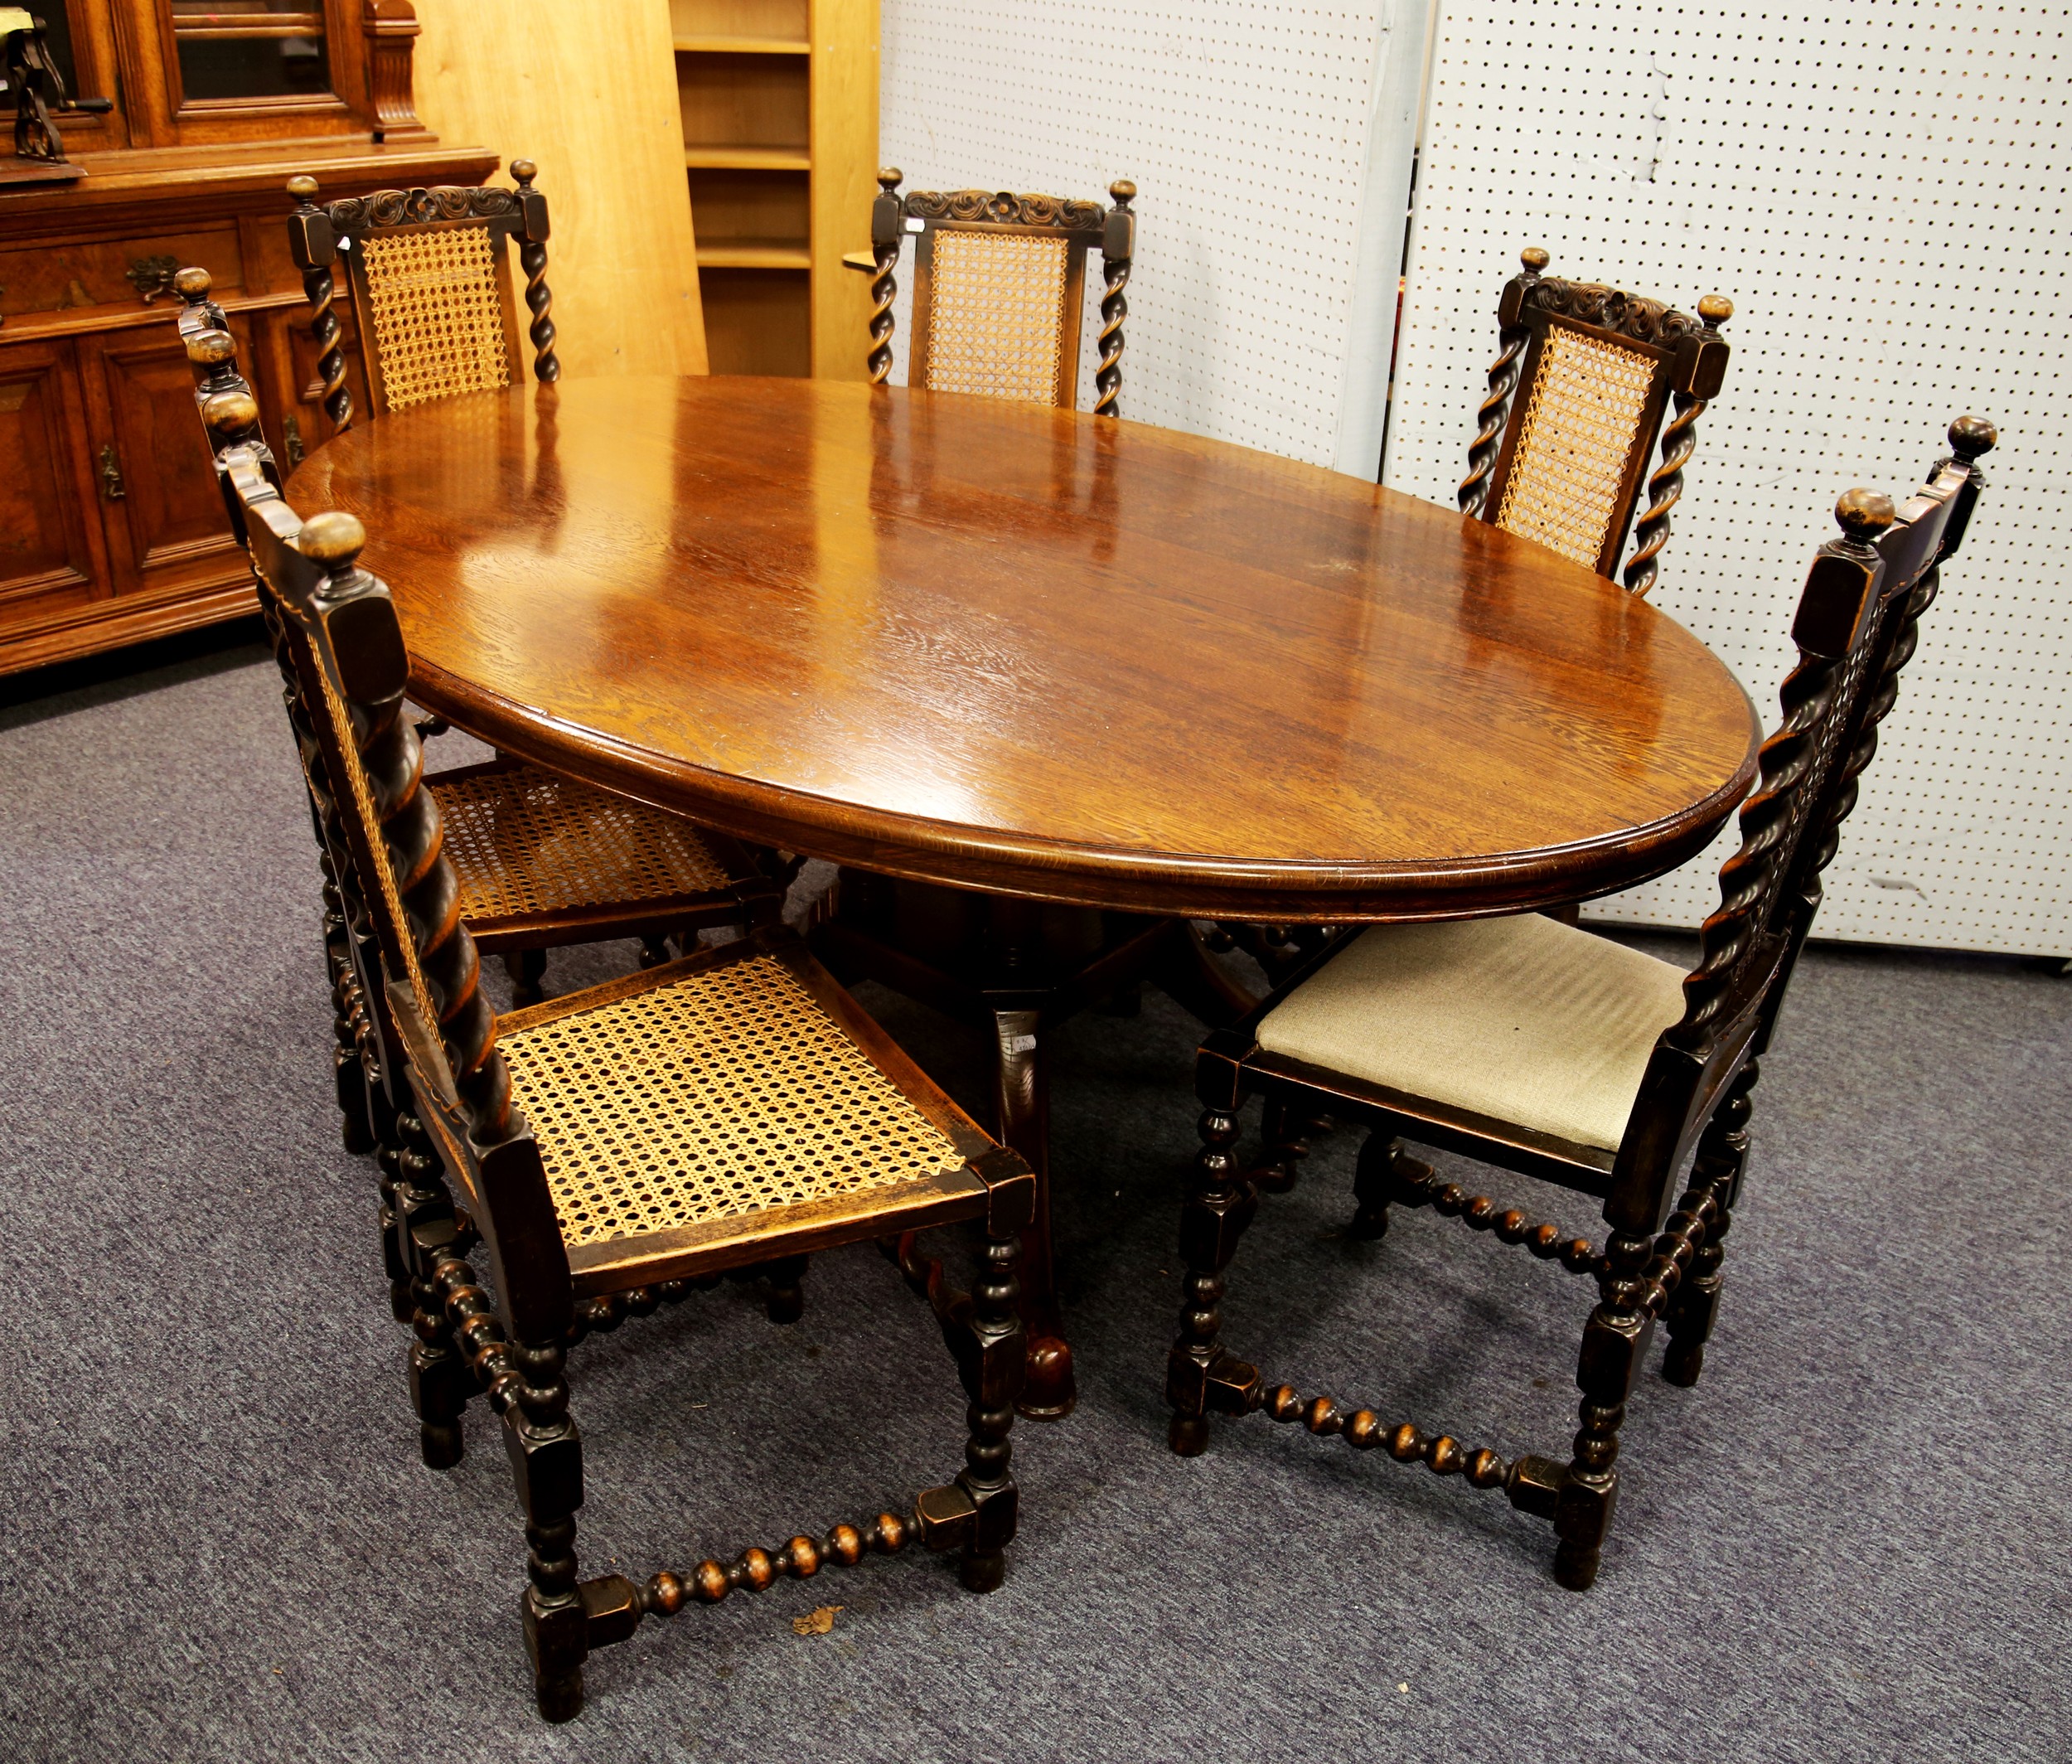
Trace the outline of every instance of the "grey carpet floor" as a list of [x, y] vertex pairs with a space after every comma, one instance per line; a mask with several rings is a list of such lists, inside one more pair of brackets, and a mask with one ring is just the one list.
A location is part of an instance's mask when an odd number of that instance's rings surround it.
[[[1644, 1382], [1631, 1408], [1620, 1510], [1598, 1589], [1581, 1597], [1553, 1585], [1548, 1534], [1489, 1495], [1252, 1418], [1188, 1463], [1164, 1451], [1159, 1380], [1174, 1310], [1174, 1202], [1193, 1143], [1192, 1023], [1155, 998], [1135, 1020], [1084, 1017], [1061, 1036], [1054, 1107], [1066, 1286], [1084, 1393], [1068, 1422], [1016, 1430], [1024, 1521], [1006, 1587], [974, 1599], [941, 1562], [911, 1555], [684, 1615], [594, 1659], [581, 1720], [550, 1731], [532, 1715], [516, 1612], [523, 1551], [501, 1450], [482, 1420], [455, 1471], [422, 1469], [374, 1255], [370, 1168], [341, 1151], [327, 1088], [312, 853], [269, 663], [244, 648], [0, 710], [0, 1258], [12, 1302], [0, 1423], [0, 1757], [16, 1760], [822, 1759], [2023, 1759], [2069, 1757], [2065, 1190], [2072, 982], [1988, 959], [1818, 948], [1807, 958], [1758, 1098], [1755, 1163], [1733, 1235], [1727, 1305], [1699, 1388]], [[730, 1288], [579, 1350], [572, 1375], [591, 1469], [583, 1560], [642, 1575], [869, 1513], [956, 1466], [962, 1403], [932, 1326], [873, 1253], [817, 1262], [802, 1324], [778, 1330]], [[1503, 1450], [1564, 1450], [1581, 1284], [1427, 1213], [1370, 1247], [1345, 1239], [1352, 1136], [1324, 1141], [1297, 1192], [1269, 1202], [1233, 1272], [1228, 1337], [1270, 1373]], [[984, 1094], [974, 1050], [928, 1014], [866, 989], [886, 1023], [973, 1104]], [[1585, 1205], [1502, 1175], [1493, 1190], [1587, 1231]], [[623, 946], [556, 962], [556, 986], [629, 966]], [[792, 1617], [838, 1603], [830, 1634], [797, 1636]]]

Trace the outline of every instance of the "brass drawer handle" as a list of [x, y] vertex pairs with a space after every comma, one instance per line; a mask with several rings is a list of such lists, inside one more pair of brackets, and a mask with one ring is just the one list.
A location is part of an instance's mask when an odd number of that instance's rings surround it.
[[126, 495], [126, 488], [113, 443], [105, 443], [100, 451], [99, 463], [104, 494], [109, 500], [123, 499]]
[[125, 277], [136, 288], [144, 305], [151, 305], [157, 297], [173, 291], [173, 280], [180, 266], [177, 258], [170, 255], [156, 254], [133, 259], [125, 272]]

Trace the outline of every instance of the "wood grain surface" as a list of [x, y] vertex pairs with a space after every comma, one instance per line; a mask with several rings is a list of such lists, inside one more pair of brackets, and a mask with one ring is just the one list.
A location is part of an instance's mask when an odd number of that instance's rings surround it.
[[350, 508], [372, 533], [364, 560], [394, 586], [424, 703], [508, 750], [753, 838], [885, 872], [1036, 898], [1156, 912], [1295, 921], [1460, 915], [1546, 904], [1631, 885], [1702, 848], [1751, 781], [1760, 724], [1733, 675], [1672, 618], [1581, 566], [1461, 515], [1329, 471], [1174, 432], [1029, 405], [819, 381], [620, 378], [467, 395], [384, 418], [315, 451], [289, 487], [298, 509]]
[[551, 257], [559, 352], [568, 374], [583, 378], [619, 374], [703, 373], [708, 364], [692, 225], [684, 177], [667, 0], [617, 0], [609, 5], [487, 7], [475, 0], [418, 0], [417, 102], [426, 123], [445, 140], [487, 143], [506, 165], [514, 157], [533, 158], [552, 213]]

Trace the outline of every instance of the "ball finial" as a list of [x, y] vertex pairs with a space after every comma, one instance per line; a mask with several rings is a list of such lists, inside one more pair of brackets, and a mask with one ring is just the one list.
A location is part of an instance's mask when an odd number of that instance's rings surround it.
[[536, 163], [530, 158], [520, 158], [511, 161], [509, 167], [511, 175], [522, 188], [530, 187], [537, 172]]
[[1961, 462], [1968, 467], [1980, 456], [1993, 448], [1997, 442], [1997, 429], [1990, 421], [1973, 415], [1967, 414], [1958, 418], [1950, 426], [1948, 435], [1950, 446]]
[[1861, 543], [1871, 543], [1892, 525], [1896, 513], [1890, 498], [1881, 492], [1861, 487], [1849, 490], [1838, 500], [1835, 511], [1837, 520], [1849, 538]]
[[288, 194], [304, 203], [312, 202], [319, 190], [317, 180], [308, 174], [301, 174], [289, 179], [286, 187]]
[[211, 277], [206, 269], [195, 265], [179, 269], [174, 277], [173, 289], [186, 303], [191, 304], [198, 303], [210, 293], [212, 284]]
[[1709, 294], [1700, 298], [1697, 308], [1699, 316], [1709, 327], [1716, 328], [1732, 317], [1735, 308], [1731, 298], [1717, 294]]
[[1550, 254], [1543, 248], [1534, 246], [1525, 248], [1521, 253], [1521, 263], [1530, 274], [1537, 274], [1545, 270], [1551, 261]]
[[1109, 186], [1109, 193], [1117, 208], [1126, 208], [1137, 193], [1137, 187], [1130, 179], [1118, 179]]
[[881, 167], [877, 173], [877, 181], [882, 190], [888, 194], [894, 192], [903, 179], [903, 173], [898, 167]]
[[332, 511], [315, 514], [303, 523], [297, 540], [298, 548], [305, 555], [334, 569], [351, 564], [365, 545], [367, 534], [360, 519], [345, 511]]
[[205, 422], [212, 432], [226, 439], [239, 434], [258, 422], [259, 410], [250, 392], [234, 388], [214, 394], [203, 404], [202, 413]]
[[200, 366], [212, 367], [235, 361], [236, 355], [235, 339], [227, 332], [212, 329], [198, 332], [186, 340], [185, 346], [187, 357], [191, 363]]

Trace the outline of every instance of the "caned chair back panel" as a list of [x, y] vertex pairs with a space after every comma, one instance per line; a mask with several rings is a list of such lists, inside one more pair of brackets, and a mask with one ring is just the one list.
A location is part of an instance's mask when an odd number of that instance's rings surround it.
[[1537, 337], [1525, 379], [1523, 405], [1498, 469], [1498, 494], [1493, 525], [1538, 542], [1604, 574], [1616, 561], [1639, 474], [1644, 467], [1666, 393], [1665, 361], [1659, 352], [1605, 341], [1584, 327], [1552, 321]]
[[1114, 210], [1092, 201], [975, 190], [897, 195], [898, 172], [885, 172], [873, 220], [875, 276], [869, 363], [873, 380], [883, 381], [890, 371], [893, 271], [903, 239], [916, 240], [910, 384], [928, 389], [1072, 406], [1076, 404], [1087, 259], [1089, 250], [1101, 250], [1106, 264], [1096, 414], [1115, 414], [1119, 395], [1125, 296], [1134, 243], [1133, 184], [1113, 185]]
[[376, 395], [389, 412], [460, 392], [502, 389], [512, 384], [516, 327], [501, 239], [482, 226], [460, 223], [390, 230], [366, 235], [347, 258], [355, 303], [371, 343], [370, 362]]
[[[1695, 437], [1695, 421], [1719, 387], [1728, 351], [1718, 328], [1732, 310], [1719, 296], [1701, 301], [1699, 319], [1613, 288], [1542, 277], [1546, 253], [1527, 251], [1525, 272], [1506, 286], [1499, 313], [1503, 350], [1489, 373], [1489, 389], [1459, 499], [1463, 510], [1614, 578], [1629, 531], [1636, 532], [1636, 546], [1622, 574], [1628, 589], [1644, 594], [1653, 584]], [[1658, 433], [1662, 435], [1661, 462], [1651, 476], [1648, 463]], [[1673, 400], [1676, 414], [1665, 432], [1663, 421]], [[1648, 506], [1635, 521], [1644, 488]]]
[[314, 180], [300, 177], [288, 186], [298, 203], [289, 221], [291, 244], [310, 302], [326, 410], [336, 430], [349, 427], [353, 415], [335, 305], [336, 263], [342, 258], [375, 410], [385, 413], [461, 393], [506, 388], [518, 378], [523, 351], [508, 251], [515, 240], [524, 273], [535, 378], [549, 383], [559, 376], [545, 270], [549, 227], [545, 196], [530, 186], [535, 167], [520, 159], [511, 165], [519, 187], [392, 189], [319, 205]]
[[1084, 238], [1067, 234], [938, 225], [923, 234], [917, 247], [912, 381], [929, 389], [1070, 406], [1075, 402], [1086, 250]]

